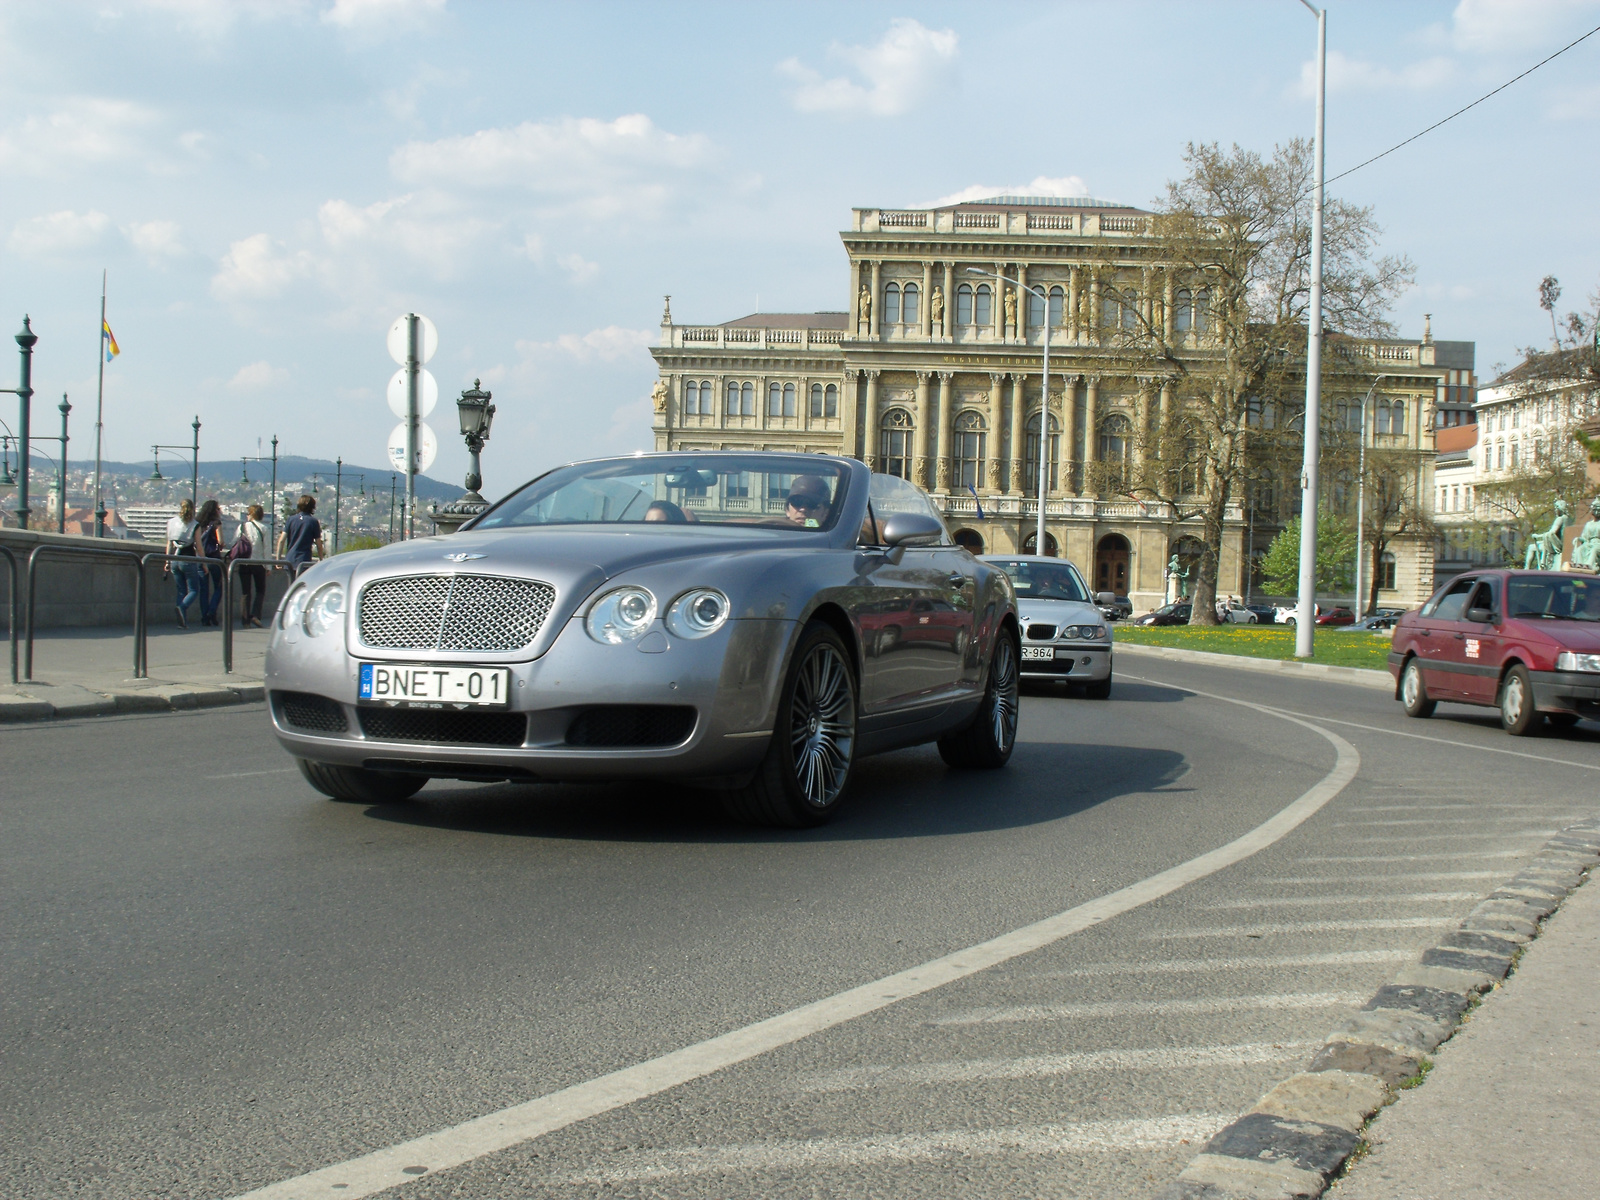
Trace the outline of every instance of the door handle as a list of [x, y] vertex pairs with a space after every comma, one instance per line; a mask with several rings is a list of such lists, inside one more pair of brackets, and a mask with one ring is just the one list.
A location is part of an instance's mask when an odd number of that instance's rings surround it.
[[1422, 629], [1418, 631], [1420, 636], [1426, 638], [1431, 637], [1431, 630], [1427, 629]]
[[951, 572], [947, 578], [950, 586], [959, 589], [965, 587], [968, 581], [968, 577], [964, 574], [959, 572]]
[[1464, 633], [1458, 632], [1454, 635], [1456, 640], [1465, 640], [1465, 636]]

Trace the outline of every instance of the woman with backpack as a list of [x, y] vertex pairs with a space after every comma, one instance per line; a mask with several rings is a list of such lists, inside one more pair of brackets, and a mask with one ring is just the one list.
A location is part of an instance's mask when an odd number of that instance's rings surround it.
[[240, 525], [237, 538], [229, 553], [230, 558], [236, 560], [235, 573], [241, 582], [241, 627], [260, 628], [267, 578], [266, 568], [261, 565], [249, 565], [247, 560], [257, 557], [267, 558], [266, 534], [260, 522], [265, 515], [261, 505], [251, 505]]
[[[168, 560], [164, 565], [164, 573], [170, 574], [176, 585], [176, 613], [178, 626], [188, 629], [187, 608], [198, 599], [203, 600], [204, 595], [201, 568], [193, 562]], [[195, 510], [192, 501], [186, 499], [180, 504], [179, 515], [168, 522], [166, 551], [167, 555], [180, 555], [188, 558], [194, 556]]]
[[201, 507], [195, 519], [194, 543], [196, 555], [202, 560], [212, 560], [201, 566], [201, 605], [203, 625], [217, 626], [216, 611], [222, 599], [223, 574], [219, 564], [224, 552], [222, 543], [220, 506], [215, 499], [208, 499]]

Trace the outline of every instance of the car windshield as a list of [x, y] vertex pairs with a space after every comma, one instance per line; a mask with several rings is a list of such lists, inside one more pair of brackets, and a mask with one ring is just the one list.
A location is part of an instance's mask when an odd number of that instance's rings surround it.
[[1513, 617], [1589, 621], [1600, 621], [1600, 579], [1591, 577], [1539, 575], [1535, 576], [1512, 576], [1507, 585], [1508, 611]]
[[480, 529], [603, 524], [740, 525], [799, 531], [830, 530], [838, 520], [846, 477], [844, 466], [811, 456], [682, 455], [640, 457], [575, 464], [546, 474], [500, 502], [471, 526]]
[[1086, 602], [1087, 598], [1071, 567], [1063, 564], [1050, 564], [1019, 560], [995, 562], [1011, 578], [1020, 599], [1041, 599]]

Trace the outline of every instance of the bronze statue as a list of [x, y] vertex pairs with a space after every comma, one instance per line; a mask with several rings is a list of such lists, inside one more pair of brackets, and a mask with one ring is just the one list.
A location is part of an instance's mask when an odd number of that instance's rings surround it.
[[1551, 570], [1558, 564], [1563, 546], [1564, 534], [1570, 511], [1566, 503], [1559, 498], [1555, 502], [1555, 515], [1548, 530], [1532, 537], [1525, 552], [1524, 569]]
[[1179, 555], [1173, 554], [1167, 568], [1168, 575], [1178, 581], [1178, 599], [1185, 599], [1189, 598], [1189, 586], [1190, 570], [1183, 566]]
[[1586, 523], [1575, 542], [1571, 562], [1572, 567], [1585, 569], [1600, 573], [1600, 495], [1590, 503], [1591, 519]]

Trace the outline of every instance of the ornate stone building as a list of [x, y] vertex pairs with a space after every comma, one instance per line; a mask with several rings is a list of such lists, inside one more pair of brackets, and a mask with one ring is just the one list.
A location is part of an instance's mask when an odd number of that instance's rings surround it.
[[[677, 324], [668, 304], [661, 325], [654, 423], [657, 449], [765, 448], [851, 455], [929, 489], [960, 539], [977, 552], [1034, 552], [1040, 450], [1042, 351], [1047, 322], [1051, 341], [1051, 397], [1045, 415], [1047, 554], [1066, 553], [1097, 588], [1129, 594], [1139, 610], [1159, 604], [1168, 590], [1165, 568], [1173, 552], [1188, 556], [1196, 525], [1162, 502], [1135, 499], [1115, 488], [1117, 464], [1133, 465], [1142, 450], [1136, 432], [1165, 416], [1173, 395], [1170, 381], [1126, 375], [1104, 330], [1142, 320], [1166, 329], [1174, 346], [1203, 356], [1208, 345], [1207, 296], [1167, 270], [1142, 210], [1098, 200], [1004, 196], [929, 210], [854, 209], [851, 228], [841, 233], [849, 264], [849, 311], [757, 314], [720, 324]], [[1248, 549], [1261, 553], [1298, 496], [1230, 509], [1219, 570], [1219, 592], [1244, 595]], [[1415, 430], [1430, 429], [1437, 370], [1417, 380]], [[1418, 369], [1432, 357], [1417, 343], [1367, 348], [1394, 367], [1404, 352]], [[1010, 276], [1046, 294], [1022, 292], [999, 276]]]

